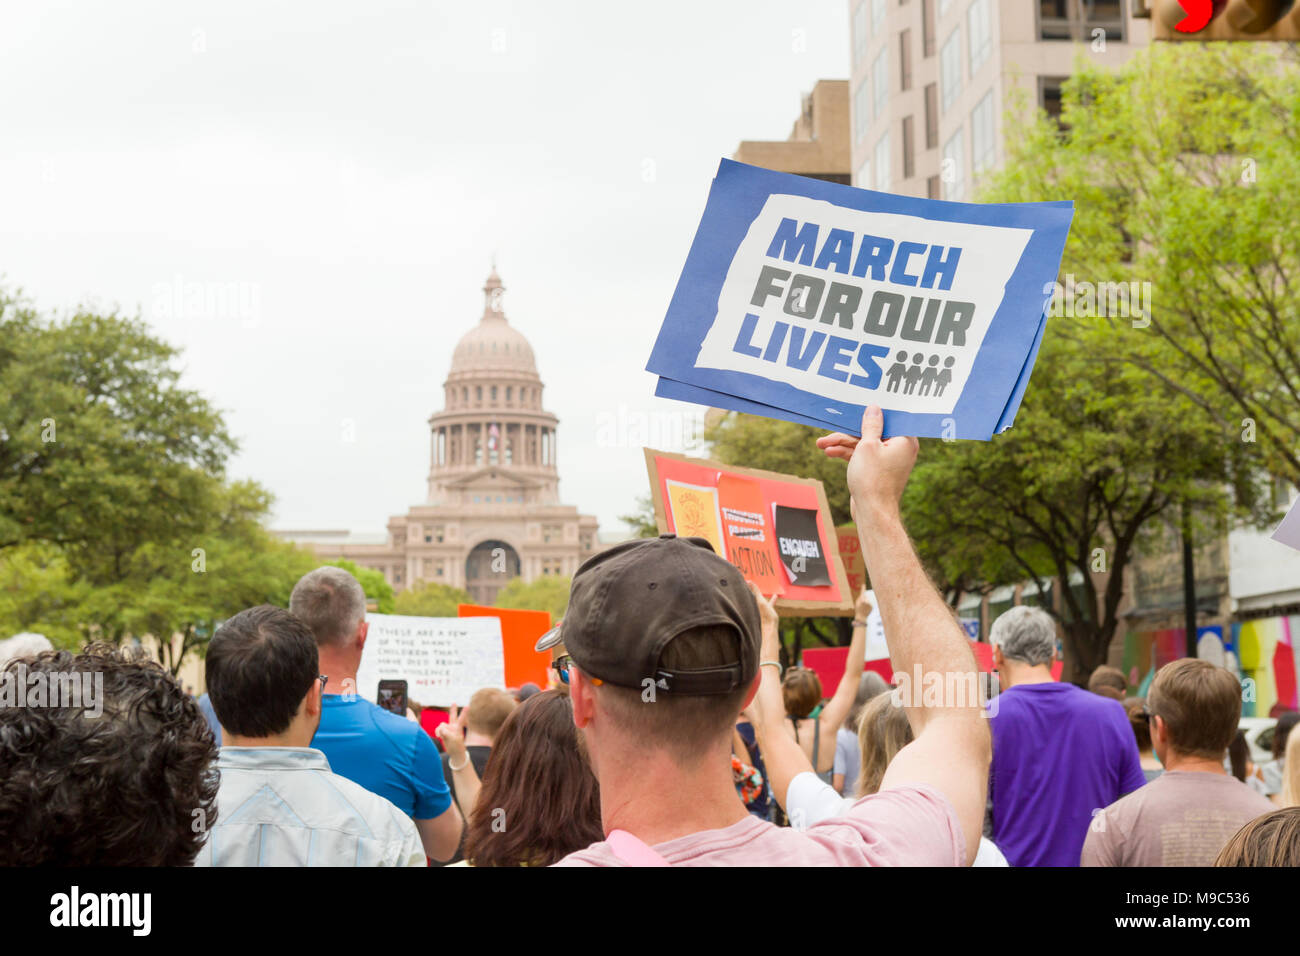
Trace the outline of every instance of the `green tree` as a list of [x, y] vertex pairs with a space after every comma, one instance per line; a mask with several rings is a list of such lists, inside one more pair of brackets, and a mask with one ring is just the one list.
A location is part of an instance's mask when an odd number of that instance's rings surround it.
[[1092, 313], [1114, 338], [1100, 358], [1135, 365], [1166, 392], [1192, 403], [1220, 436], [1249, 445], [1256, 465], [1282, 480], [1300, 485], [1300, 249], [1295, 240], [1300, 208], [1300, 77], [1293, 48], [1280, 52], [1273, 44], [1151, 44], [1114, 73], [1083, 60], [1064, 92], [1065, 137], [1046, 122], [1011, 132], [1007, 168], [984, 198], [998, 201], [1072, 197], [1077, 203], [1066, 270], [1094, 282], [1149, 281], [1147, 316]]
[[540, 610], [550, 612], [553, 622], [562, 618], [567, 608], [571, 578], [558, 576], [543, 576], [527, 583], [520, 577], [512, 578], [499, 592], [495, 604], [497, 608]]
[[224, 463], [236, 448], [216, 411], [196, 393], [180, 388], [175, 349], [152, 337], [141, 321], [80, 310], [63, 320], [42, 317], [18, 295], [0, 290], [0, 552], [32, 540], [58, 545], [74, 568], [92, 564], [102, 568], [105, 551], [127, 556], [145, 542], [203, 528], [220, 488]]
[[[1257, 216], [1233, 223], [1241, 196], [1251, 205], [1259, 199], [1209, 170], [1220, 169], [1240, 126], [1262, 121], [1259, 114], [1277, 106], [1247, 107], [1240, 97], [1253, 95], [1243, 64], [1265, 62], [1249, 51], [1193, 50], [1187, 47], [1141, 51], [1120, 71], [1111, 73], [1082, 64], [1064, 92], [1063, 130], [1041, 113], [1009, 131], [1007, 164], [989, 177], [979, 199], [1000, 202], [1074, 198], [1077, 208], [1060, 270], [1077, 282], [1075, 299], [1054, 310], [1015, 427], [988, 443], [925, 442], [904, 503], [910, 529], [928, 543], [951, 542], [947, 576], [980, 580], [1031, 579], [1043, 587], [1053, 578], [1061, 597], [1067, 676], [1078, 681], [1103, 662], [1116, 629], [1125, 568], [1169, 525], [1190, 514], [1194, 532], [1222, 530], [1233, 517], [1267, 520], [1255, 473], [1267, 459], [1241, 439], [1227, 396], [1183, 361], [1225, 336], [1233, 339], [1250, 280], [1229, 281], [1240, 293], [1235, 302], [1223, 294], [1225, 276], [1262, 257], [1256, 239], [1235, 239]], [[1186, 256], [1210, 240], [1202, 222], [1188, 217], [1215, 222], [1225, 262]], [[1186, 303], [1210, 301], [1220, 315], [1203, 314], [1204, 335], [1178, 318]], [[1155, 296], [1124, 307], [1117, 283], [1152, 281]], [[1276, 74], [1263, 82], [1272, 96], [1281, 90]]]
[[346, 558], [324, 563], [346, 570], [356, 578], [362, 587], [368, 602], [375, 602], [378, 614], [393, 614], [395, 609], [394, 591], [381, 572], [375, 569], [362, 568]]
[[458, 613], [457, 605], [474, 603], [467, 591], [437, 582], [425, 582], [396, 595], [393, 614], [432, 617], [456, 617]]

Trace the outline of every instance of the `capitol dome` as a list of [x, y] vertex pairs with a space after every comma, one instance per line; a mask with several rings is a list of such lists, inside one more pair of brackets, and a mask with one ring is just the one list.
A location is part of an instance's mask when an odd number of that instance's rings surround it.
[[533, 351], [525, 336], [508, 323], [501, 303], [504, 286], [494, 267], [483, 289], [485, 296], [484, 311], [480, 321], [461, 338], [454, 349], [448, 381], [460, 379], [465, 373], [470, 373], [476, 378], [481, 378], [483, 373], [511, 373], [536, 379], [538, 375]]

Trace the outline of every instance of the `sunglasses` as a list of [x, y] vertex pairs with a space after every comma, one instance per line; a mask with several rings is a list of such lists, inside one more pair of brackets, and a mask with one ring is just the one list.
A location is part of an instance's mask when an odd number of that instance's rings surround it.
[[318, 675], [318, 678], [322, 692], [328, 681], [328, 675]]
[[[570, 682], [570, 670], [576, 666], [571, 656], [566, 654], [561, 656], [553, 661], [551, 666], [556, 672], [561, 682], [567, 686]], [[591, 683], [598, 686], [603, 683], [600, 679], [590, 678]]]

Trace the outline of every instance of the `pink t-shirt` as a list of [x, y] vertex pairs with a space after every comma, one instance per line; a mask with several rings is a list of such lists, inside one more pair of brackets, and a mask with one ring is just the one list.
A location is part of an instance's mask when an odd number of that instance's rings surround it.
[[[844, 815], [823, 821], [803, 831], [779, 827], [751, 816], [723, 829], [702, 831], [653, 846], [671, 865], [698, 866], [965, 866], [965, 841], [954, 808], [940, 792], [931, 787], [918, 785], [893, 789], [861, 798]], [[558, 861], [555, 866], [625, 866], [604, 840]]]

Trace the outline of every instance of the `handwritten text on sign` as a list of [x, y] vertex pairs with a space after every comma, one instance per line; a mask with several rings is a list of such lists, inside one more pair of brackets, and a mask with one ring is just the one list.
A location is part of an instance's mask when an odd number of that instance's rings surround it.
[[409, 698], [427, 706], [465, 705], [475, 691], [483, 687], [504, 687], [504, 653], [499, 619], [494, 617], [440, 618], [368, 614], [369, 629], [358, 674], [357, 693], [369, 700], [376, 700], [379, 680], [407, 680]]

